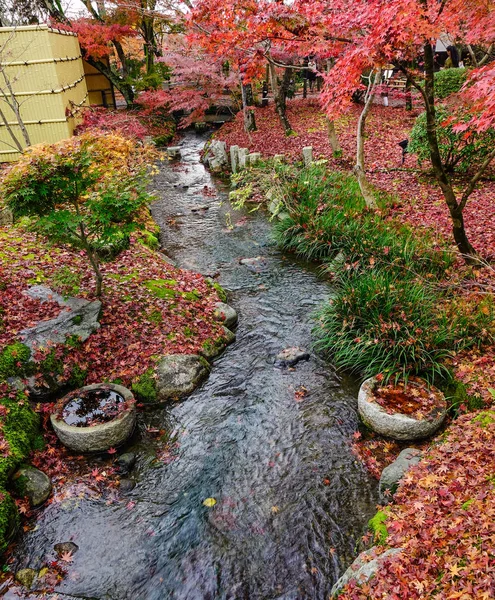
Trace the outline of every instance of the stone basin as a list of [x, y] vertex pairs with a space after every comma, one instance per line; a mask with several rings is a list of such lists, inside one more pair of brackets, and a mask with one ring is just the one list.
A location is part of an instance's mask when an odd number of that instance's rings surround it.
[[[125, 387], [114, 384], [93, 384], [72, 392], [60, 400], [55, 406], [54, 411], [50, 418], [55, 432], [62, 444], [74, 451], [80, 453], [103, 452], [112, 447], [118, 446], [125, 442], [132, 433], [135, 426], [136, 418], [135, 400], [133, 394]], [[74, 424], [73, 414], [66, 415], [64, 420], [63, 411], [76, 398], [83, 398], [101, 390], [114, 393], [123, 399], [124, 407], [119, 414], [106, 422], [89, 425], [85, 425], [81, 422]], [[72, 420], [73, 424], [69, 424]]]
[[447, 405], [442, 393], [431, 385], [429, 389], [433, 391], [438, 398], [438, 404], [434, 406], [419, 419], [412, 416], [398, 412], [389, 412], [374, 400], [374, 390], [379, 381], [373, 377], [366, 380], [361, 386], [358, 397], [358, 411], [365, 425], [377, 433], [398, 440], [412, 440], [428, 438], [438, 430], [446, 417]]

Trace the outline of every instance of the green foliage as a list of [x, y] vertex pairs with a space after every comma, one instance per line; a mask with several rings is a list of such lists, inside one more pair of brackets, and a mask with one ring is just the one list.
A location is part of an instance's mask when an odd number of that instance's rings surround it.
[[152, 369], [149, 369], [140, 376], [138, 380], [132, 383], [131, 390], [139, 400], [145, 403], [153, 403], [157, 401], [157, 393], [156, 380]]
[[76, 363], [72, 368], [69, 380], [70, 387], [75, 388], [79, 388], [84, 386], [87, 375], [87, 369], [83, 369], [81, 366]]
[[[138, 157], [139, 150], [134, 142], [112, 135], [94, 135], [88, 133], [57, 144], [44, 146], [26, 154], [3, 178], [3, 193], [7, 203], [16, 216], [36, 216], [33, 227], [55, 243], [70, 246], [75, 249], [85, 251], [97, 278], [97, 294], [101, 293], [101, 274], [98, 267], [102, 254], [112, 258], [128, 245], [129, 235], [137, 226], [136, 218], [140, 209], [151, 199], [146, 189], [148, 181], [146, 165]], [[67, 273], [61, 273], [62, 278], [67, 278]]]
[[453, 68], [449, 69], [445, 69], [435, 73], [435, 95], [437, 99], [442, 100], [446, 98], [451, 94], [459, 92], [467, 79], [467, 70], [464, 68]]
[[177, 280], [168, 280], [159, 279], [155, 280], [149, 280], [144, 282], [144, 286], [149, 290], [152, 295], [156, 297], [161, 299], [168, 298], [175, 298], [179, 293], [176, 289], [172, 289], [177, 285]]
[[387, 205], [382, 201], [382, 211], [370, 211], [365, 208], [357, 183], [353, 177], [340, 173], [327, 172], [325, 165], [316, 164], [308, 168], [276, 167], [276, 174], [285, 190], [285, 206], [289, 216], [275, 226], [274, 235], [280, 246], [307, 259], [322, 261], [335, 280], [337, 294], [320, 311], [318, 325], [315, 330], [317, 348], [331, 355], [336, 366], [367, 376], [383, 373], [385, 378], [420, 374], [431, 380], [439, 378], [449, 382], [451, 375], [444, 362], [453, 352], [494, 340], [494, 303], [488, 298], [481, 303], [462, 301], [438, 284], [454, 261], [452, 253], [435, 244], [431, 236], [424, 232], [420, 234], [397, 220], [383, 217]]
[[9, 542], [13, 535], [17, 529], [20, 520], [14, 500], [2, 486], [0, 486], [0, 554], [3, 554], [7, 548]]
[[441, 274], [452, 264], [453, 258], [448, 252], [435, 249], [432, 239], [425, 233], [420, 237], [408, 226], [396, 220], [386, 220], [379, 214], [365, 210], [365, 204], [355, 177], [340, 173], [328, 172], [324, 165], [315, 165], [296, 174], [291, 181], [290, 176], [285, 178], [289, 187], [286, 204], [290, 216], [274, 226], [274, 235], [277, 243], [286, 250], [292, 251], [309, 260], [328, 260], [330, 268], [333, 259], [340, 253], [347, 262], [361, 268], [381, 264], [392, 270], [410, 269], [414, 272]]
[[[468, 116], [460, 117], [454, 120], [450, 119], [451, 111], [445, 105], [438, 105], [436, 109], [437, 135], [441, 159], [447, 171], [457, 170], [463, 172], [481, 163], [492, 149], [495, 142], [495, 134], [491, 130], [479, 133], [469, 132], [454, 132], [453, 127], [457, 121], [468, 121]], [[427, 126], [426, 113], [422, 113], [417, 118], [410, 136], [409, 152], [417, 154], [420, 164], [424, 161], [430, 161], [430, 153], [427, 135]]]
[[54, 272], [52, 280], [52, 284], [55, 290], [62, 294], [66, 298], [72, 296], [77, 296], [80, 290], [81, 280], [81, 274], [74, 271], [67, 266], [63, 266]]
[[29, 368], [29, 361], [31, 354], [30, 348], [19, 342], [14, 343], [5, 347], [0, 356], [0, 381], [3, 381], [10, 377], [23, 376], [26, 374]]
[[375, 543], [382, 544], [386, 542], [388, 535], [388, 531], [386, 525], [387, 516], [385, 512], [379, 510], [375, 515], [368, 523], [368, 527], [372, 532]]
[[449, 406], [453, 413], [457, 415], [461, 406], [462, 405], [466, 406], [470, 411], [482, 408], [484, 404], [482, 399], [469, 394], [467, 390], [466, 385], [459, 381], [452, 378], [448, 385], [443, 390]]

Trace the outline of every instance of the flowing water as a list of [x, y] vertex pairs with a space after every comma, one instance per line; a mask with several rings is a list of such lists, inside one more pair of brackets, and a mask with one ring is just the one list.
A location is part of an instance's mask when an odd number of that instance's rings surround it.
[[[17, 546], [15, 568], [38, 567], [54, 557], [53, 544], [70, 540], [80, 546], [65, 578], [56, 589], [59, 598], [93, 598], [113, 600], [242, 600], [279, 600], [326, 599], [335, 580], [350, 561], [367, 520], [375, 513], [376, 485], [350, 452], [350, 441], [358, 426], [355, 382], [341, 380], [330, 366], [315, 356], [291, 369], [276, 368], [275, 356], [290, 345], [310, 348], [313, 311], [331, 295], [331, 289], [312, 267], [280, 253], [270, 239], [270, 224], [263, 214], [235, 212], [228, 204], [226, 187], [211, 178], [198, 160], [204, 139], [188, 133], [182, 143], [182, 161], [174, 166], [164, 165], [156, 181], [160, 196], [153, 208], [154, 217], [162, 227], [162, 243], [168, 254], [182, 267], [219, 275], [219, 282], [231, 291], [229, 302], [240, 312], [237, 340], [215, 363], [209, 380], [187, 399], [170, 407], [141, 414], [134, 447], [139, 457], [133, 476], [138, 483], [123, 501], [112, 501], [85, 493], [46, 506], [33, 529], [23, 535]], [[156, 461], [149, 431], [174, 428], [179, 442], [176, 460]], [[262, 256], [265, 260], [256, 272], [238, 262], [241, 258]], [[217, 500], [212, 508], [202, 504], [207, 497]], [[6, 598], [19, 597], [11, 590]]]

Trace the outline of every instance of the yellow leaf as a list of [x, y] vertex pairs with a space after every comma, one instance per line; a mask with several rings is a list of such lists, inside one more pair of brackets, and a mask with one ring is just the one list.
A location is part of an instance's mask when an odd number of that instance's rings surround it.
[[215, 506], [216, 502], [217, 502], [216, 499], [211, 497], [212, 498], [208, 498], [203, 501], [203, 505], [207, 507], [211, 507]]

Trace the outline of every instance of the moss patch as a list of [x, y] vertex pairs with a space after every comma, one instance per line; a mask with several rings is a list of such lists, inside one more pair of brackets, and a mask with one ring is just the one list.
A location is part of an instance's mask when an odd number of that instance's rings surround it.
[[131, 389], [138, 399], [139, 400], [145, 403], [153, 403], [157, 401], [157, 397], [156, 380], [152, 369], [149, 369], [140, 376], [138, 380], [132, 383]]
[[380, 511], [368, 522], [368, 526], [373, 533], [374, 541], [380, 544], [384, 544], [388, 536], [388, 531], [385, 523], [387, 519], [387, 515], [383, 511]]
[[155, 280], [149, 280], [144, 282], [144, 286], [148, 289], [151, 294], [156, 297], [162, 299], [169, 298], [173, 298], [179, 295], [179, 292], [173, 288], [177, 285], [177, 281], [170, 279], [171, 280], [163, 279], [159, 279]]
[[25, 375], [31, 353], [29, 348], [22, 343], [16, 342], [6, 347], [0, 355], [0, 381], [8, 379], [10, 377], [21, 376]]

